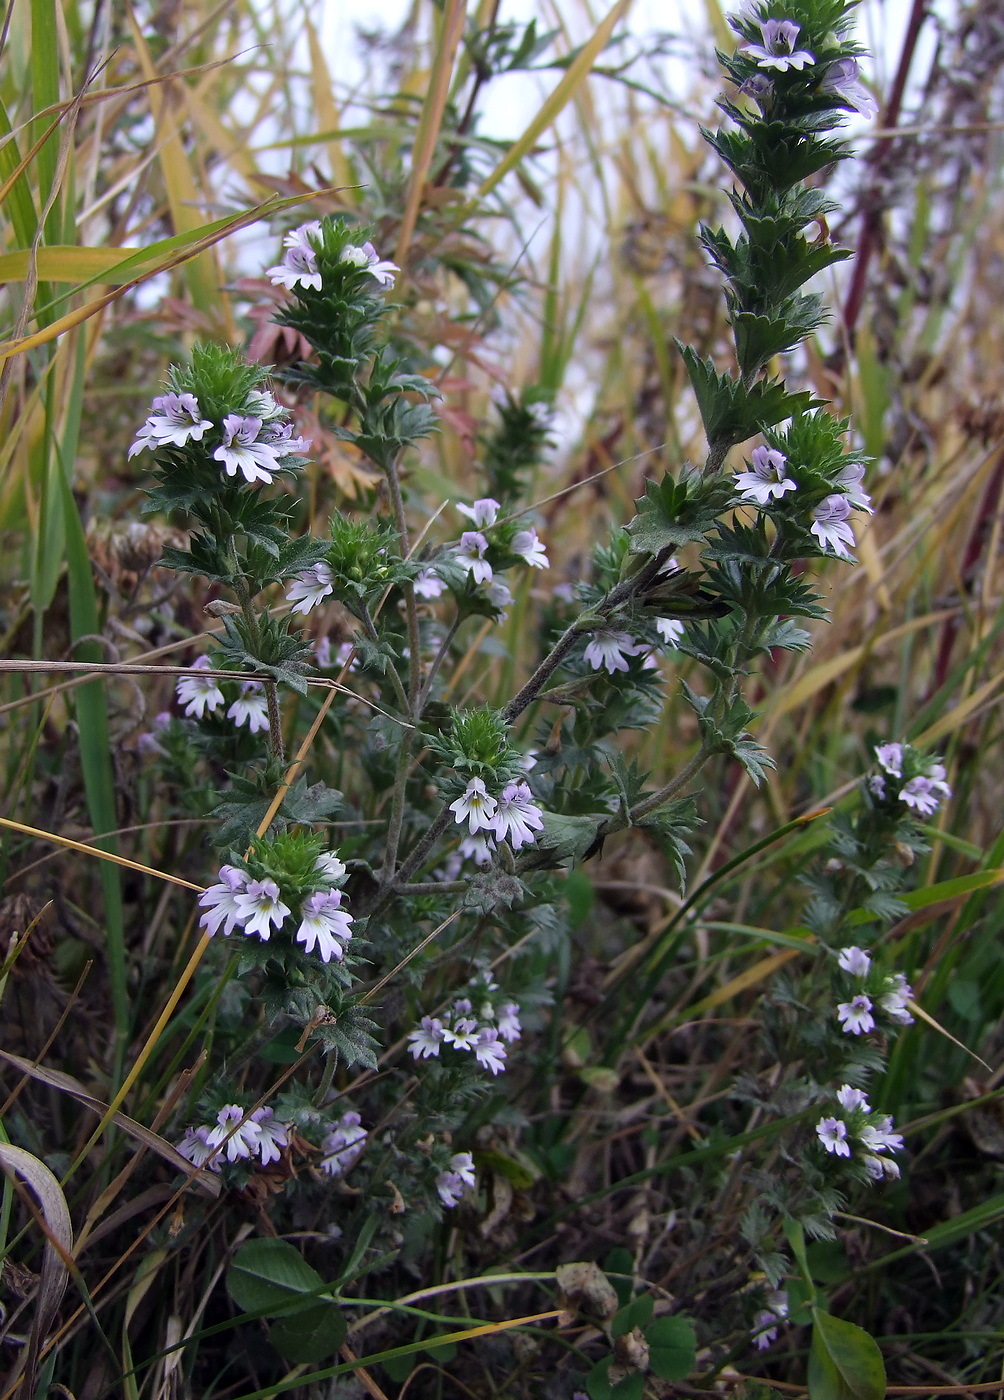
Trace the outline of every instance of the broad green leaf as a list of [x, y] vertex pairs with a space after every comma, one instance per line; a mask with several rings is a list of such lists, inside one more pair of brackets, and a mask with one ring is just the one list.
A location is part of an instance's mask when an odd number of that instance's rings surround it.
[[381, 1363], [383, 1368], [391, 1379], [401, 1385], [405, 1382], [415, 1368], [415, 1362], [410, 1354], [408, 1355], [389, 1358]]
[[883, 1400], [887, 1388], [883, 1360], [878, 1345], [866, 1331], [852, 1323], [816, 1309], [808, 1369], [808, 1386], [809, 1400]]
[[644, 1294], [630, 1302], [616, 1313], [611, 1324], [611, 1336], [615, 1338], [625, 1335], [637, 1327], [642, 1329], [652, 1316], [653, 1302], [651, 1295]]
[[649, 1346], [649, 1360], [651, 1372], [662, 1379], [678, 1381], [686, 1378], [693, 1368], [696, 1356], [696, 1339], [693, 1327], [687, 1318], [680, 1316], [658, 1318], [645, 1329], [645, 1336]]
[[593, 1367], [586, 1377], [586, 1391], [591, 1400], [642, 1400], [645, 1387], [645, 1379], [641, 1373], [635, 1373], [612, 1385], [607, 1375], [613, 1360], [610, 1356]]
[[525, 1158], [521, 1160], [511, 1154], [497, 1150], [487, 1150], [477, 1153], [477, 1164], [487, 1168], [504, 1177], [517, 1189], [528, 1190], [539, 1177], [540, 1173], [529, 1166]]
[[626, 1305], [631, 1300], [633, 1285], [634, 1264], [632, 1253], [623, 1247], [618, 1247], [610, 1251], [604, 1262], [603, 1268], [616, 1292], [622, 1305]]
[[227, 1288], [234, 1301], [245, 1311], [273, 1315], [294, 1310], [299, 1301], [309, 1310], [318, 1300], [318, 1292], [324, 1288], [324, 1280], [303, 1258], [297, 1249], [288, 1242], [277, 1239], [254, 1239], [246, 1242], [238, 1250], [226, 1277]]
[[300, 1363], [318, 1362], [337, 1351], [347, 1334], [347, 1325], [338, 1307], [331, 1303], [319, 1302], [276, 1320], [270, 1327], [269, 1340], [282, 1356], [293, 1362]]

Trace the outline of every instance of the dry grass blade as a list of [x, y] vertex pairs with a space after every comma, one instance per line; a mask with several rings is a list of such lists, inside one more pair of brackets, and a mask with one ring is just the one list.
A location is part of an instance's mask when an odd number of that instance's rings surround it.
[[93, 846], [35, 828], [8, 818], [0, 817], [0, 826], [41, 841], [47, 842], [121, 866], [156, 879], [160, 879], [201, 894], [205, 887], [180, 877], [142, 864]]
[[180, 236], [187, 246], [149, 265], [144, 265], [143, 271], [107, 293], [66, 314], [36, 333], [0, 344], [0, 360], [4, 361], [48, 343], [103, 311], [130, 291], [155, 275], [181, 266], [214, 246], [224, 238], [260, 220], [269, 219], [282, 210], [304, 202], [308, 195], [299, 195], [283, 199], [271, 199], [242, 214], [204, 226], [213, 231], [199, 235], [189, 234]]
[[6, 1172], [26, 1182], [38, 1199], [41, 1212], [39, 1223], [46, 1235], [43, 1260], [29, 1339], [15, 1363], [8, 1382], [20, 1380], [19, 1388], [22, 1396], [31, 1397], [35, 1392], [38, 1360], [49, 1326], [64, 1292], [68, 1276], [68, 1262], [73, 1248], [73, 1233], [68, 1207], [60, 1184], [48, 1167], [30, 1152], [10, 1144], [0, 1143], [0, 1164]]
[[398, 264], [404, 267], [421, 206], [425, 183], [434, 153], [449, 93], [452, 74], [466, 16], [466, 0], [447, 0], [442, 20], [442, 31], [437, 45], [427, 92], [416, 133], [411, 172], [402, 223], [395, 256]]
[[90, 1093], [77, 1080], [61, 1071], [51, 1070], [4, 1050], [0, 1050], [0, 1059], [17, 1069], [24, 1075], [67, 1094], [84, 1107], [101, 1116], [103, 1122], [113, 1122], [135, 1140], [158, 1155], [176, 1170], [185, 1173], [199, 1189], [214, 1197], [220, 1194], [220, 1182], [208, 1172], [200, 1171], [193, 1174], [191, 1163], [179, 1153], [175, 1147], [157, 1134], [121, 1112], [109, 1110], [107, 1105]]

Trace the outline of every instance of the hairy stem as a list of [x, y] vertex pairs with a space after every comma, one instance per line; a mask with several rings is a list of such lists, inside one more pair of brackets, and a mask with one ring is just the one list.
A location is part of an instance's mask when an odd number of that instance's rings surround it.
[[[274, 678], [268, 677], [263, 679], [269, 723], [270, 740], [273, 753], [280, 761], [284, 761], [284, 748], [281, 727], [281, 721], [277, 695], [277, 685]], [[260, 623], [252, 604], [251, 597], [247, 584], [242, 575], [234, 574], [233, 585], [256, 652], [260, 652], [262, 640]]]
[[419, 694], [417, 702], [417, 708], [413, 718], [417, 721], [420, 717], [428, 701], [432, 686], [459, 628], [461, 620], [458, 614], [451, 624], [432, 662], [429, 674]]
[[[409, 688], [410, 718], [417, 722], [420, 684], [420, 644], [417, 607], [413, 584], [409, 581], [402, 586], [405, 600], [410, 653], [409, 676]], [[398, 459], [394, 457], [387, 462], [385, 473], [402, 556], [407, 557], [410, 547], [399, 474], [397, 469]]]
[[411, 759], [411, 744], [407, 734], [402, 737], [393, 789], [391, 811], [387, 833], [383, 860], [379, 877], [381, 886], [386, 886], [392, 881], [399, 847], [404, 815], [406, 788]]
[[636, 805], [630, 812], [630, 819], [633, 824], [670, 800], [698, 773], [711, 755], [712, 749], [703, 741], [694, 756], [676, 776], [655, 793]]
[[[409, 700], [399, 676], [394, 666], [388, 666], [388, 671], [397, 702], [403, 715], [408, 715], [410, 707]], [[368, 639], [375, 643], [379, 641], [379, 636], [374, 621], [368, 610], [364, 605], [361, 611], [361, 616]]]

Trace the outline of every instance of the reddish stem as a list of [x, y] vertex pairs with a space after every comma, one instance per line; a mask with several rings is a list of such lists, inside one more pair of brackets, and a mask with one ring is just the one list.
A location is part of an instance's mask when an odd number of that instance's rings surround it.
[[[877, 141], [869, 159], [874, 174], [865, 194], [863, 219], [851, 284], [844, 307], [843, 320], [849, 339], [853, 336], [864, 300], [869, 264], [879, 240], [883, 207], [882, 196], [884, 171], [895, 137], [890, 136]], [[928, 14], [928, 0], [914, 0], [896, 74], [881, 118], [883, 127], [892, 128], [898, 123], [907, 81], [915, 53], [921, 27]]]

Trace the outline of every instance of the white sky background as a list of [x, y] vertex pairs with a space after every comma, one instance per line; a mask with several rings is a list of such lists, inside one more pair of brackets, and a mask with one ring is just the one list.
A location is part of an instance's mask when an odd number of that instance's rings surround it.
[[[344, 106], [366, 83], [357, 30], [381, 29], [393, 35], [416, 7], [421, 33], [427, 33], [432, 5], [424, 0], [316, 0], [310, 8], [333, 79], [336, 98], [349, 125], [354, 117]], [[716, 69], [705, 0], [634, 0], [626, 23], [636, 49], [644, 49], [644, 36], [659, 33], [679, 36], [668, 57], [658, 58], [662, 89], [678, 95], [685, 114], [714, 122], [714, 111], [690, 112], [686, 96], [696, 86], [707, 103], [708, 82], [692, 72], [693, 54], [712, 75]], [[478, 133], [503, 141], [518, 138], [563, 73], [554, 68], [540, 73], [505, 74], [493, 80], [482, 95]], [[897, 67], [912, 0], [861, 0], [856, 36], [872, 56], [861, 65], [881, 96], [888, 91]], [[499, 20], [525, 22], [536, 16], [539, 32], [566, 24], [572, 30], [558, 51], [587, 40], [612, 0], [502, 0]], [[590, 265], [601, 265], [593, 295], [602, 297], [603, 263], [608, 254], [609, 222], [603, 210], [592, 208], [586, 200], [569, 198], [562, 217], [567, 253], [585, 274]], [[589, 415], [598, 389], [586, 365], [574, 358], [559, 401], [559, 437], [574, 441]], [[519, 204], [525, 234], [530, 240], [523, 265], [530, 275], [544, 278], [553, 211], [537, 210], [525, 200]], [[602, 130], [592, 133], [602, 151], [605, 142], [616, 143], [624, 105], [620, 93], [606, 78], [594, 77], [590, 84]], [[911, 70], [911, 87], [915, 92], [929, 72], [936, 41], [936, 23], [927, 20]], [[574, 113], [568, 111], [556, 129], [568, 155], [587, 159], [586, 143]], [[951, 21], [960, 0], [932, 0], [934, 17]], [[856, 118], [849, 125], [850, 135], [859, 135], [866, 151], [870, 124]], [[520, 252], [508, 237], [495, 251], [502, 261]], [[249, 231], [245, 237], [260, 256], [270, 256], [259, 241], [262, 231]], [[288, 151], [277, 150], [273, 167], [279, 173], [288, 168]], [[625, 56], [626, 45], [603, 56], [599, 63], [616, 62]], [[553, 156], [535, 157], [540, 170], [554, 170]], [[651, 81], [644, 60], [631, 75]], [[511, 175], [505, 190], [519, 197]], [[553, 145], [554, 133], [545, 133], [542, 145]], [[500, 237], [507, 233], [503, 223], [496, 225]], [[304, 45], [302, 68], [308, 67]]]
[[[321, 0], [318, 18], [321, 39], [337, 84], [351, 90], [361, 73], [356, 47], [356, 27], [372, 28], [378, 25], [391, 32], [400, 27], [412, 8], [412, 0], [369, 0]], [[517, 138], [543, 97], [560, 79], [559, 71], [539, 75], [520, 73], [495, 78], [486, 95], [479, 131], [500, 140]], [[887, 91], [895, 71], [911, 7], [911, 0], [862, 0], [856, 37], [871, 50], [872, 58], [865, 70], [883, 92]], [[696, 39], [707, 34], [706, 10], [700, 0], [633, 0], [626, 26], [636, 36], [667, 31]], [[527, 22], [536, 16], [539, 30], [554, 27], [554, 6], [545, 0], [502, 0], [499, 22]], [[935, 27], [929, 20], [924, 26], [912, 73], [923, 75], [928, 71], [935, 44]], [[577, 43], [588, 37], [586, 5], [574, 6], [561, 0], [560, 13], [567, 24], [578, 15], [582, 32], [574, 36]], [[934, 0], [930, 7], [934, 15], [948, 20], [957, 9], [957, 0]], [[603, 3], [591, 6], [597, 21], [608, 7]]]

